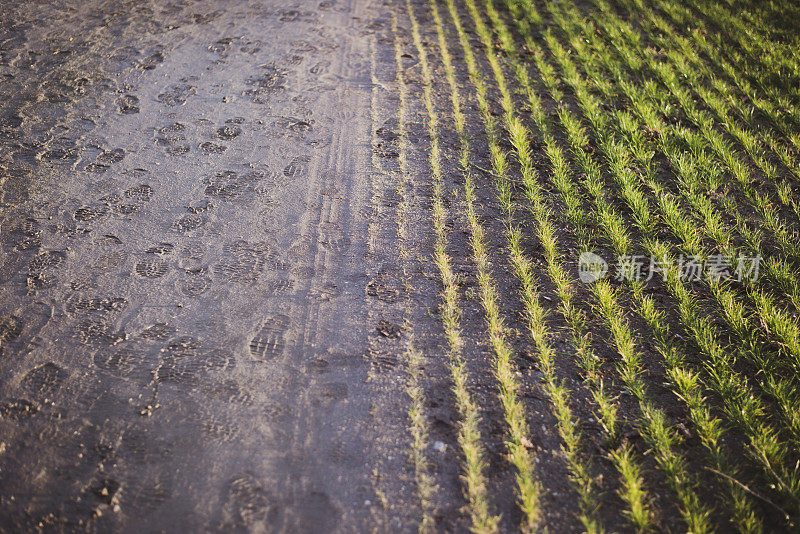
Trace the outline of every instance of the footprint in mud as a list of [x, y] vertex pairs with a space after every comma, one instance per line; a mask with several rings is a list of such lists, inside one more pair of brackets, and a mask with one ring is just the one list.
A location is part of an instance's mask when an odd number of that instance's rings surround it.
[[29, 264], [29, 271], [32, 273], [40, 272], [46, 269], [56, 267], [62, 263], [66, 258], [66, 253], [58, 250], [53, 250], [49, 251], [46, 251], [39, 254], [32, 259]]
[[294, 281], [287, 279], [277, 279], [269, 282], [267, 286], [268, 293], [272, 296], [279, 295], [283, 295], [291, 292], [294, 287]]
[[202, 181], [206, 184], [205, 193], [206, 195], [224, 200], [230, 200], [241, 196], [246, 192], [254, 192], [256, 184], [266, 176], [266, 173], [262, 171], [252, 171], [242, 174], [229, 170], [217, 172]]
[[118, 98], [117, 103], [120, 114], [134, 114], [140, 112], [139, 104], [139, 100], [137, 96], [133, 95], [125, 94]]
[[225, 57], [230, 48], [231, 43], [235, 40], [232, 38], [229, 37], [225, 38], [221, 38], [211, 45], [207, 46], [209, 51], [216, 54], [220, 57]]
[[0, 356], [2, 356], [5, 345], [16, 340], [22, 332], [24, 324], [21, 318], [11, 314], [0, 317]]
[[314, 393], [315, 402], [325, 404], [343, 400], [347, 398], [349, 393], [348, 387], [345, 383], [339, 382], [331, 382], [319, 385], [319, 389]]
[[329, 60], [323, 60], [318, 62], [309, 69], [310, 74], [319, 75], [326, 73], [331, 63]]
[[224, 528], [244, 529], [248, 531], [254, 531], [269, 530], [277, 519], [278, 509], [273, 499], [258, 480], [250, 474], [243, 474], [230, 481], [222, 496], [222, 504], [221, 513], [224, 517], [220, 526]]
[[96, 367], [115, 376], [122, 378], [137, 378], [144, 383], [149, 380], [152, 367], [155, 366], [156, 357], [148, 357], [147, 352], [133, 348], [122, 347], [117, 349], [113, 348], [101, 350], [94, 354], [93, 358], [93, 362]]
[[300, 11], [294, 10], [283, 10], [279, 12], [279, 16], [278, 20], [281, 22], [293, 22], [297, 20], [301, 15]]
[[9, 399], [4, 401], [0, 402], [0, 419], [6, 419], [14, 421], [21, 421], [29, 419], [38, 413], [39, 407], [34, 403], [26, 399]]
[[74, 214], [75, 220], [82, 222], [89, 222], [100, 218], [108, 213], [109, 206], [104, 203], [94, 203], [94, 204], [83, 206], [77, 209]]
[[223, 248], [223, 260], [214, 268], [217, 274], [227, 281], [243, 284], [250, 284], [256, 281], [263, 271], [268, 261], [272, 258], [274, 254], [270, 246], [264, 242], [250, 243], [242, 240], [230, 244], [226, 244]]
[[342, 233], [340, 229], [333, 223], [324, 223], [320, 228], [320, 234], [319, 241], [322, 246], [331, 251], [340, 254], [346, 251], [351, 246], [351, 239]]
[[95, 161], [101, 164], [109, 165], [115, 163], [122, 161], [125, 157], [125, 153], [124, 149], [120, 148], [117, 148], [109, 150], [105, 150], [97, 156]]
[[146, 257], [137, 263], [135, 267], [135, 272], [140, 276], [146, 278], [159, 278], [164, 276], [168, 269], [168, 263], [164, 260], [158, 257]]
[[376, 274], [374, 279], [367, 284], [366, 291], [367, 295], [374, 297], [381, 301], [388, 303], [392, 303], [396, 302], [400, 294], [399, 273], [393, 273], [385, 270], [381, 270]]
[[115, 332], [112, 324], [101, 319], [91, 318], [78, 323], [73, 331], [78, 341], [84, 344], [92, 346], [101, 345], [113, 345], [125, 339], [125, 332]]
[[206, 222], [202, 215], [190, 213], [183, 216], [173, 223], [172, 228], [179, 233], [186, 233], [201, 228]]
[[174, 249], [174, 245], [167, 243], [160, 243], [147, 249], [144, 253], [151, 254], [162, 256], [168, 255], [172, 253]]
[[43, 401], [49, 399], [60, 387], [68, 375], [64, 369], [52, 362], [48, 362], [35, 367], [28, 371], [22, 379], [20, 383], [21, 389], [30, 395], [34, 400]]
[[325, 282], [322, 286], [314, 289], [309, 294], [314, 298], [325, 301], [329, 301], [341, 294], [341, 289], [337, 285], [330, 282]]
[[208, 212], [214, 208], [214, 204], [207, 200], [203, 201], [194, 205], [190, 205], [186, 207], [188, 212], [194, 214], [198, 214]]
[[165, 58], [163, 53], [159, 51], [152, 54], [140, 60], [137, 65], [137, 68], [144, 70], [151, 70], [156, 68], [159, 64], [163, 62]]
[[190, 147], [186, 142], [186, 137], [184, 133], [186, 129], [186, 125], [176, 122], [161, 127], [156, 130], [156, 144], [165, 147], [168, 154], [173, 155], [180, 155], [190, 151]]
[[114, 193], [101, 199], [106, 206], [111, 206], [114, 212], [121, 215], [129, 215], [140, 211], [147, 202], [152, 198], [154, 191], [150, 185], [146, 184], [141, 184], [128, 189], [121, 194]]
[[196, 89], [193, 85], [186, 83], [178, 83], [170, 86], [157, 96], [157, 100], [168, 106], [172, 106], [183, 105], [189, 97], [196, 94]]
[[166, 323], [154, 323], [141, 332], [139, 336], [145, 339], [157, 341], [165, 341], [176, 333], [176, 328]]
[[127, 253], [123, 251], [116, 251], [100, 256], [92, 265], [92, 270], [102, 273], [112, 271], [122, 266], [127, 258]]
[[100, 297], [96, 298], [81, 300], [75, 303], [66, 305], [69, 313], [86, 313], [99, 312], [108, 313], [120, 311], [126, 307], [128, 302], [127, 299], [120, 297]]
[[24, 251], [38, 249], [42, 244], [40, 236], [41, 234], [41, 224], [35, 219], [29, 218], [24, 220], [9, 232], [9, 236], [13, 241], [13, 248], [18, 251]]
[[258, 332], [252, 339], [249, 346], [250, 352], [255, 360], [263, 362], [270, 361], [281, 356], [285, 347], [285, 337], [290, 321], [287, 315], [277, 314], [264, 321]]
[[402, 328], [398, 325], [384, 319], [381, 319], [376, 326], [376, 331], [384, 337], [391, 339], [396, 339], [401, 337], [402, 333]]
[[227, 150], [226, 146], [207, 141], [200, 144], [199, 148], [203, 153], [208, 154], [219, 154]]
[[269, 97], [285, 90], [285, 84], [287, 77], [287, 71], [272, 64], [266, 64], [261, 66], [263, 72], [258, 76], [248, 78], [245, 83], [252, 88], [244, 91], [242, 95], [252, 97], [253, 103], [266, 103]]
[[196, 297], [206, 292], [211, 286], [213, 282], [210, 278], [202, 274], [187, 272], [186, 275], [177, 281], [178, 290], [184, 295], [190, 297]]
[[308, 170], [308, 166], [311, 158], [307, 155], [303, 155], [294, 158], [284, 169], [283, 174], [289, 178], [296, 178], [306, 174]]
[[226, 125], [218, 128], [216, 132], [218, 137], [223, 140], [231, 140], [237, 137], [242, 133], [242, 129], [238, 126], [234, 125]]
[[204, 374], [209, 371], [228, 369], [234, 365], [235, 361], [233, 357], [229, 352], [222, 349], [205, 350], [199, 341], [189, 336], [183, 336], [170, 341], [165, 350], [161, 364], [158, 369], [156, 378], [160, 381], [165, 381], [182, 383], [194, 382]]

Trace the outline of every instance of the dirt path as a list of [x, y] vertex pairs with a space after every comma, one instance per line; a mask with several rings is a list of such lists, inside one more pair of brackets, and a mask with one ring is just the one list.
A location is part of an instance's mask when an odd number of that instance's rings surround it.
[[[290, 3], [218, 2], [200, 4], [113, 2], [8, 5], [1, 21], [3, 80], [0, 296], [0, 516], [6, 529], [133, 529], [144, 522], [151, 530], [348, 531], [383, 519], [375, 516], [375, 459], [394, 466], [395, 484], [405, 476], [404, 399], [396, 384], [401, 373], [397, 335], [403, 311], [394, 277], [399, 268], [372, 205], [394, 186], [371, 168], [373, 76], [390, 81], [391, 56], [375, 56], [376, 31], [387, 27], [388, 8], [361, 0]], [[389, 355], [380, 380], [369, 380], [379, 351]]]

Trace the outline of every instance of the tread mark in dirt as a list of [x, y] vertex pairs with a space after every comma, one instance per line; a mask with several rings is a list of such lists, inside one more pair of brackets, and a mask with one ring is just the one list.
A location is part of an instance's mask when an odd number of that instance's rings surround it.
[[233, 479], [228, 485], [223, 501], [222, 511], [227, 518], [220, 526], [231, 528], [239, 528], [260, 530], [262, 528], [267, 529], [277, 518], [278, 510], [269, 494], [251, 474], [244, 474]]
[[209, 211], [214, 208], [214, 204], [207, 200], [196, 205], [190, 205], [186, 208], [189, 213], [196, 214], [203, 213]]
[[124, 298], [120, 297], [103, 297], [79, 301], [79, 302], [70, 307], [72, 312], [113, 312], [122, 310], [126, 306], [128, 301]]
[[267, 319], [262, 325], [259, 331], [253, 338], [250, 343], [249, 347], [251, 355], [258, 361], [270, 361], [281, 355], [285, 346], [285, 341], [284, 337], [289, 325], [290, 320], [287, 315], [277, 314]]
[[396, 339], [401, 337], [402, 331], [401, 327], [388, 321], [382, 318], [376, 325], [376, 331], [384, 337], [392, 339]]
[[0, 317], [0, 350], [2, 350], [3, 343], [13, 341], [17, 339], [21, 333], [24, 325], [22, 319], [14, 315], [9, 315], [11, 314]]
[[88, 319], [76, 325], [75, 330], [75, 336], [82, 344], [92, 345], [115, 344], [123, 340], [126, 335], [122, 332], [113, 332], [113, 325], [105, 321], [97, 319]]
[[170, 86], [162, 93], [158, 95], [157, 99], [164, 104], [168, 106], [172, 106], [183, 105], [189, 97], [196, 94], [196, 88], [188, 83], [178, 83]]
[[284, 169], [283, 174], [287, 177], [294, 178], [306, 173], [308, 169], [308, 164], [310, 161], [310, 156], [306, 155], [302, 155], [294, 158]]
[[248, 78], [245, 83], [252, 88], [244, 91], [243, 95], [252, 97], [253, 103], [266, 103], [267, 99], [261, 98], [262, 95], [269, 96], [274, 95], [284, 90], [287, 76], [287, 71], [272, 64], [260, 65], [264, 71], [260, 76]]
[[165, 341], [176, 333], [176, 328], [166, 323], [154, 323], [141, 332], [139, 336], [146, 339], [161, 341]]
[[74, 214], [74, 218], [78, 221], [87, 222], [98, 219], [108, 213], [108, 205], [103, 203], [97, 203], [95, 204], [89, 205], [78, 208]]
[[223, 259], [220, 264], [216, 266], [215, 272], [228, 281], [245, 284], [249, 284], [255, 282], [261, 274], [267, 262], [274, 254], [268, 244], [262, 242], [250, 243], [242, 240], [223, 246]]
[[178, 231], [179, 233], [183, 233], [195, 230], [204, 225], [205, 221], [202, 216], [195, 214], [187, 214], [178, 219], [173, 225], [174, 230]]
[[156, 257], [149, 257], [140, 261], [135, 267], [135, 272], [140, 276], [147, 278], [158, 278], [164, 276], [168, 269], [168, 265], [166, 261]]
[[154, 191], [150, 185], [146, 184], [142, 184], [132, 187], [125, 191], [125, 196], [140, 202], [148, 202], [152, 198]]
[[219, 145], [215, 143], [206, 141], [200, 144], [199, 149], [206, 154], [218, 154], [224, 152], [228, 148], [223, 145]]
[[265, 173], [261, 171], [252, 171], [241, 175], [234, 171], [226, 170], [217, 172], [213, 175], [204, 179], [203, 183], [207, 184], [204, 193], [207, 195], [225, 200], [229, 200], [240, 196], [247, 190], [253, 191], [256, 183], [264, 178]]
[[194, 274], [188, 273], [188, 275], [177, 282], [179, 291], [183, 294], [190, 297], [195, 297], [201, 295], [211, 287], [212, 280], [206, 276], [199, 274]]
[[167, 243], [161, 243], [147, 249], [144, 253], [158, 255], [162, 256], [171, 254], [174, 248], [174, 245]]
[[225, 140], [229, 140], [233, 139], [237, 137], [242, 133], [242, 129], [238, 126], [223, 126], [217, 129], [217, 136], [221, 139]]
[[137, 96], [133, 95], [125, 94], [120, 97], [117, 101], [118, 108], [121, 114], [134, 114], [140, 112], [139, 104], [139, 100]]
[[105, 150], [98, 155], [95, 161], [100, 163], [109, 165], [115, 163], [122, 161], [125, 157], [125, 153], [124, 149], [120, 148], [109, 150]]
[[317, 75], [323, 74], [327, 71], [330, 64], [330, 60], [323, 60], [318, 62], [309, 69], [310, 73]]
[[39, 254], [32, 259], [29, 264], [29, 270], [33, 273], [38, 272], [51, 267], [55, 267], [62, 263], [66, 258], [66, 252], [55, 250], [50, 251], [46, 251]]
[[64, 380], [67, 378], [67, 372], [53, 362], [46, 362], [28, 371], [22, 379], [20, 384], [22, 389], [31, 395], [34, 399], [43, 400], [48, 398], [59, 389]]
[[157, 52], [140, 60], [137, 66], [139, 69], [146, 70], [151, 70], [156, 68], [156, 66], [164, 61], [164, 54], [161, 52]]
[[148, 363], [153, 366], [156, 358], [152, 358], [153, 362], [148, 362], [147, 354], [143, 351], [126, 347], [115, 350], [102, 350], [93, 355], [93, 362], [96, 367], [114, 375], [120, 377], [129, 377], [140, 373], [142, 381], [148, 381], [150, 374], [150, 370]]

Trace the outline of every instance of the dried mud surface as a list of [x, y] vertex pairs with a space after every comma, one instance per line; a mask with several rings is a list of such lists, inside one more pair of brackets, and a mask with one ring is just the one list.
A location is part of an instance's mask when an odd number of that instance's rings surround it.
[[[405, 477], [404, 398], [396, 386], [379, 393], [370, 378], [381, 351], [387, 354], [386, 382], [397, 384], [397, 341], [375, 326], [381, 321], [397, 330], [400, 305], [386, 273], [397, 272], [396, 257], [380, 247], [373, 204], [371, 74], [392, 67], [373, 55], [376, 32], [387, 25], [388, 7], [363, 0], [327, 0], [320, 2], [140, 2], [116, 1], [4, 3], [0, 20], [1, 115], [0, 121], [0, 507], [1, 530], [176, 531], [353, 531], [375, 523], [374, 459], [394, 458], [397, 479]], [[436, 304], [435, 290], [418, 303], [421, 310]]]

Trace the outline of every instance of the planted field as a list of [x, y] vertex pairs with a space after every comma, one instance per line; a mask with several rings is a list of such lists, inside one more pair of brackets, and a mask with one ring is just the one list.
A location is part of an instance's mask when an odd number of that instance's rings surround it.
[[[426, 153], [429, 160], [413, 169], [400, 165], [399, 176], [427, 177], [435, 236], [431, 255], [442, 284], [440, 316], [449, 349], [425, 353], [428, 365], [446, 365], [451, 375], [452, 433], [447, 451], [460, 466], [459, 480], [441, 477], [429, 441], [441, 438], [423, 388], [413, 398], [413, 434], [428, 437], [411, 445], [420, 488], [458, 483], [462, 493], [445, 498], [435, 490], [419, 491], [423, 531], [440, 523], [481, 532], [501, 530], [754, 532], [794, 529], [800, 510], [798, 455], [798, 281], [797, 50], [791, 24], [778, 19], [788, 5], [751, 6], [740, 3], [610, 1], [541, 3], [528, 0], [409, 0], [397, 9], [393, 37], [398, 56], [400, 159], [415, 151]], [[464, 362], [462, 344], [479, 344], [478, 357]], [[482, 325], [463, 329], [459, 319], [477, 314]], [[411, 368], [410, 380], [424, 383], [426, 377]], [[415, 96], [425, 105], [409, 116]], [[456, 275], [451, 265], [465, 265]]]
[[0, 20], [0, 65], [7, 67], [0, 158], [0, 530], [339, 532], [786, 532], [800, 529], [800, 18], [800, 9], [789, 1], [693, 0], [328, 0], [287, 6], [256, 2], [165, 3], [101, 2], [96, 5], [17, 6]]

